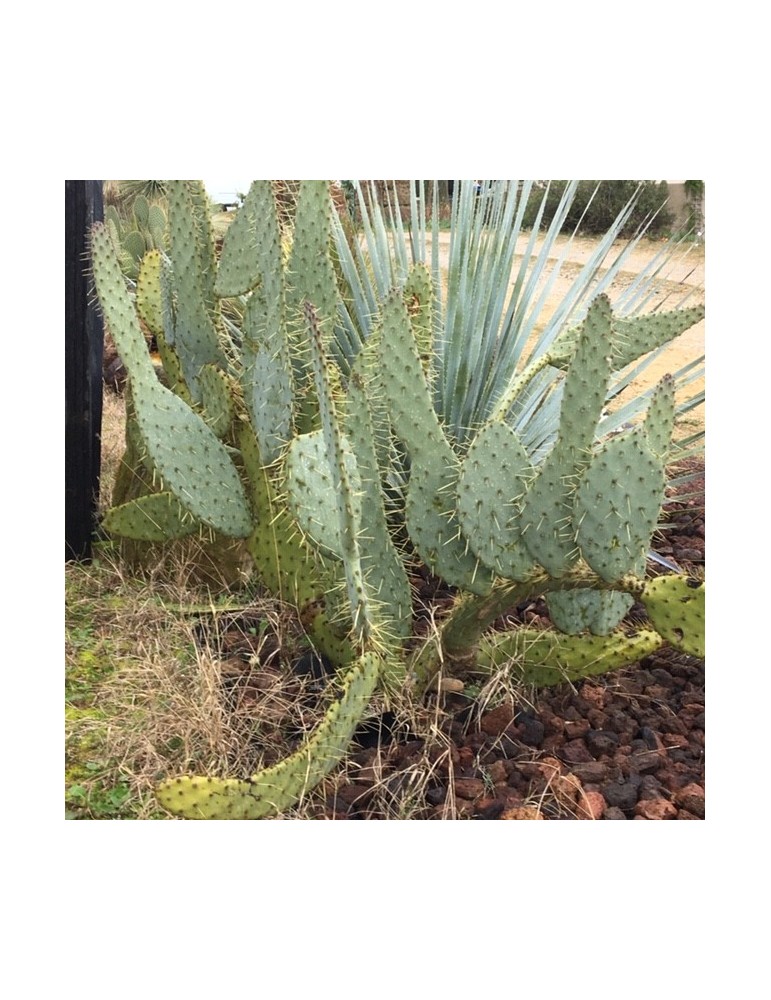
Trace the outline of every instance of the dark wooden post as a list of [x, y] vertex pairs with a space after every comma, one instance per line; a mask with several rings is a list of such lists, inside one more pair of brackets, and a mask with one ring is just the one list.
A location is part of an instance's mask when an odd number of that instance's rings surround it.
[[98, 180], [65, 180], [65, 247], [66, 269], [65, 300], [65, 537], [66, 559], [89, 560], [96, 523], [100, 473], [100, 448], [102, 404], [103, 323], [94, 302], [90, 287], [88, 253], [88, 231], [92, 223], [103, 220], [102, 182]]

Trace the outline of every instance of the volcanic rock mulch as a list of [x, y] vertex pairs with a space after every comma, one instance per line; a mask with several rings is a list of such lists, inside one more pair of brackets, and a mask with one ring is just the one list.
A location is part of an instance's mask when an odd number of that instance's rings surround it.
[[[390, 818], [508, 820], [513, 819], [692, 820], [705, 819], [705, 663], [667, 647], [629, 667], [581, 682], [525, 693], [482, 711], [461, 694], [442, 694], [435, 706], [433, 736], [411, 732], [387, 713], [359, 729], [346, 767], [325, 782], [304, 814], [324, 819], [385, 819]], [[703, 498], [674, 500], [667, 505], [667, 530], [656, 539], [656, 551], [693, 576], [704, 576], [704, 519]], [[277, 690], [269, 670], [250, 679], [251, 689], [240, 687], [239, 704]], [[530, 624], [549, 624], [545, 605], [539, 600], [513, 609], [509, 617]], [[301, 712], [303, 703], [285, 690], [276, 700], [276, 724], [286, 732], [287, 712]], [[322, 665], [308, 657], [298, 665], [311, 682]], [[636, 604], [629, 613], [629, 623], [644, 623], [644, 609]], [[304, 719], [297, 717], [298, 741]], [[703, 479], [689, 487], [703, 490]], [[425, 707], [429, 723], [433, 706]]]

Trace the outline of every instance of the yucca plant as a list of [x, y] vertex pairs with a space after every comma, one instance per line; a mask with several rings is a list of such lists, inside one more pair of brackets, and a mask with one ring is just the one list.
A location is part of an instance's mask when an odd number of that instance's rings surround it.
[[[636, 359], [659, 348], [703, 316], [701, 306], [638, 316], [655, 274], [613, 306], [605, 294], [612, 278], [599, 270], [618, 230], [611, 231], [555, 314], [539, 329], [539, 313], [556, 273], [534, 234], [527, 237], [526, 262], [514, 267], [527, 183], [489, 182], [478, 197], [469, 185], [458, 184], [453, 202], [448, 284], [443, 289], [436, 224], [429, 242], [422, 193], [407, 230], [360, 197], [364, 239], [351, 245], [333, 210], [325, 182], [301, 182], [288, 261], [283, 252], [274, 192], [269, 182], [256, 181], [228, 232], [218, 261], [201, 206], [201, 187], [191, 182], [169, 182], [170, 253], [145, 255], [133, 301], [108, 234], [97, 226], [92, 236], [96, 290], [132, 380], [134, 459], [145, 465], [144, 491], [108, 513], [104, 527], [113, 534], [158, 540], [205, 529], [246, 540], [263, 586], [296, 606], [313, 642], [338, 666], [342, 690], [316, 733], [290, 759], [249, 778], [172, 778], [161, 786], [158, 797], [170, 810], [192, 817], [259, 817], [288, 808], [340, 760], [375, 688], [419, 698], [442, 671], [462, 675], [506, 668], [534, 683], [552, 684], [630, 663], [665, 642], [698, 654], [703, 646], [703, 585], [677, 575], [646, 580], [646, 554], [662, 503], [676, 411], [676, 378], [668, 377], [627, 411], [629, 427], [609, 437], [603, 409]], [[431, 641], [414, 647], [408, 569], [418, 559], [459, 592]], [[537, 594], [547, 594], [558, 632], [496, 632], [490, 627], [510, 606]], [[162, 343], [168, 388], [159, 383], [144, 352], [137, 310]], [[634, 597], [644, 601], [653, 626], [630, 635], [616, 629]], [[225, 321], [221, 306], [236, 299], [244, 322]], [[561, 223], [555, 218], [545, 237], [551, 250]], [[619, 271], [623, 250], [609, 270]]]

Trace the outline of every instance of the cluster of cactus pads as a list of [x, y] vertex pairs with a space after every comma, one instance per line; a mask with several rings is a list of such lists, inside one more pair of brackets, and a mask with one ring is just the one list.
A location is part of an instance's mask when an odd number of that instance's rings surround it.
[[[441, 674], [483, 673], [507, 668], [524, 682], [543, 686], [598, 673], [636, 661], [666, 642], [692, 655], [704, 654], [704, 585], [676, 574], [645, 580], [646, 555], [664, 498], [665, 463], [675, 420], [674, 383], [662, 379], [641, 423], [604, 441], [598, 428], [612, 372], [698, 322], [704, 310], [686, 309], [645, 319], [616, 321], [606, 296], [594, 299], [583, 322], [557, 338], [547, 358], [519, 373], [511, 392], [520, 391], [545, 363], [565, 373], [556, 443], [537, 465], [505, 418], [513, 399], [505, 399], [462, 449], [445, 430], [433, 407], [429, 365], [435, 289], [428, 271], [420, 264], [381, 301], [377, 321], [354, 348], [355, 361], [349, 366], [339, 316], [341, 289], [330, 255], [331, 200], [326, 182], [302, 181], [287, 258], [271, 183], [255, 180], [216, 257], [202, 183], [175, 180], [168, 185], [168, 252], [150, 248], [140, 259], [134, 293], [124, 277], [114, 241], [103, 225], [92, 229], [93, 274], [99, 301], [130, 378], [130, 449], [139, 488], [107, 513], [103, 527], [112, 535], [147, 541], [171, 540], [205, 529], [227, 539], [244, 539], [264, 588], [296, 607], [312, 644], [335, 664], [340, 691], [317, 730], [291, 757], [248, 778], [172, 777], [158, 786], [157, 798], [169, 811], [188, 818], [260, 818], [290, 808], [341, 760], [377, 686], [423, 694]], [[412, 600], [407, 566], [418, 559], [459, 593], [432, 640], [415, 647], [412, 636]], [[558, 630], [495, 631], [490, 626], [518, 601], [544, 594]], [[651, 627], [629, 635], [619, 625], [634, 599], [645, 604]], [[160, 381], [147, 352], [143, 326], [156, 335], [166, 374]], [[227, 319], [221, 308], [225, 299], [238, 300], [241, 325]]]

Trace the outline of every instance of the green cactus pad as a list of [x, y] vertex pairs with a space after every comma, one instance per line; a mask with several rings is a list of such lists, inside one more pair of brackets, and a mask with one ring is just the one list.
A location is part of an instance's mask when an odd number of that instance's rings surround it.
[[153, 249], [161, 250], [165, 248], [167, 219], [163, 209], [158, 205], [151, 205], [148, 217], [148, 230], [152, 244]]
[[146, 241], [144, 237], [139, 231], [134, 230], [125, 234], [122, 241], [123, 248], [132, 260], [137, 267], [148, 249]]
[[634, 597], [623, 592], [594, 590], [588, 588], [566, 591], [552, 591], [545, 596], [550, 617], [555, 627], [560, 631], [569, 635], [577, 635], [587, 630], [598, 636], [607, 636], [618, 626], [634, 603]]
[[[613, 319], [611, 330], [611, 362], [613, 370], [617, 371], [646, 354], [668, 343], [703, 319], [705, 315], [704, 305], [689, 308], [635, 317], [631, 319]], [[566, 368], [573, 355], [579, 332], [579, 328], [571, 328], [561, 333], [555, 340], [549, 352], [549, 362], [557, 367]]]
[[361, 558], [366, 584], [377, 613], [381, 633], [401, 641], [411, 634], [412, 617], [410, 584], [400, 556], [391, 539], [387, 524], [380, 473], [376, 451], [374, 424], [370, 406], [376, 375], [371, 369], [368, 344], [358, 358], [349, 382], [348, 404], [344, 422], [361, 478]]
[[153, 335], [163, 334], [163, 313], [161, 287], [161, 253], [157, 250], [151, 250], [143, 258], [138, 274], [136, 292], [136, 304], [138, 313]]
[[149, 204], [146, 197], [140, 194], [135, 199], [133, 205], [133, 214], [140, 227], [147, 228], [149, 221]]
[[701, 305], [684, 309], [652, 314], [628, 319], [618, 319], [614, 321], [612, 335], [614, 369], [620, 369], [653, 350], [668, 343], [703, 319], [705, 315], [705, 307]]
[[544, 630], [522, 629], [511, 633], [483, 638], [478, 655], [478, 666], [491, 671], [510, 665], [512, 676], [520, 682], [537, 686], [550, 686], [591, 676], [596, 676], [635, 663], [662, 646], [662, 636], [651, 630], [641, 630], [630, 637], [618, 632], [607, 636], [569, 636]]
[[255, 527], [247, 543], [262, 581], [268, 590], [282, 601], [301, 607], [307, 603], [323, 600], [325, 594], [336, 587], [338, 582], [337, 569], [322, 558], [316, 549], [306, 542], [301, 531], [291, 515], [287, 504], [279, 494], [279, 488], [286, 484], [281, 478], [275, 483], [270, 469], [262, 466], [253, 429], [246, 423], [238, 428], [238, 444], [250, 485], [250, 496]]
[[572, 513], [574, 491], [581, 473], [588, 463], [596, 429], [604, 403], [610, 374], [609, 347], [611, 315], [610, 306], [607, 296], [601, 295], [593, 301], [578, 335], [577, 346], [566, 375], [561, 406], [557, 441], [539, 469], [537, 478], [525, 497], [521, 521], [522, 536], [532, 557], [554, 577], [561, 577], [579, 556]]
[[441, 426], [433, 406], [429, 387], [421, 365], [407, 309], [398, 290], [392, 290], [382, 305], [379, 342], [381, 375], [394, 431], [404, 443], [412, 456], [440, 454], [444, 463], [452, 462], [454, 454]]
[[602, 579], [612, 583], [630, 572], [647, 553], [658, 518], [664, 494], [665, 474], [663, 462], [650, 451], [643, 429], [638, 427], [610, 439], [600, 447], [582, 477], [575, 497], [573, 520], [577, 527], [577, 541], [584, 559]]
[[[323, 432], [319, 430], [303, 435], [299, 435], [293, 439], [288, 450], [286, 464], [288, 497], [293, 515], [304, 532], [327, 553], [340, 560], [344, 559], [344, 554], [337, 509], [337, 491]], [[341, 442], [349, 481], [353, 490], [357, 517], [361, 515], [361, 505], [357, 498], [362, 488], [356, 460], [347, 438], [343, 437]]]
[[247, 293], [260, 283], [262, 276], [259, 244], [264, 235], [276, 225], [276, 238], [277, 228], [274, 198], [269, 180], [253, 181], [242, 206], [238, 210], [224, 237], [215, 286], [216, 294], [222, 297], [242, 295]]
[[[276, 460], [293, 434], [293, 388], [292, 371], [283, 313], [283, 285], [280, 279], [271, 278], [264, 269], [262, 286], [250, 295], [243, 322], [245, 337], [242, 349], [243, 368], [241, 381], [244, 398], [257, 439], [262, 463], [267, 466]], [[276, 244], [275, 253], [280, 253]]]
[[247, 780], [194, 777], [181, 777], [169, 779], [160, 784], [156, 792], [159, 803], [170, 812], [188, 819], [259, 819], [280, 813], [298, 804], [344, 757], [354, 732], [361, 720], [375, 688], [382, 662], [375, 653], [367, 653], [362, 656], [345, 676], [341, 698], [332, 704], [316, 731], [298, 751], [276, 765], [257, 773]]
[[479, 594], [487, 593], [492, 583], [492, 574], [470, 550], [461, 530], [455, 509], [460, 463], [445, 435], [432, 404], [430, 390], [422, 368], [406, 308], [400, 293], [395, 290], [389, 294], [381, 309], [380, 353], [382, 381], [394, 430], [407, 447], [411, 458], [411, 470], [406, 502], [406, 522], [413, 544], [429, 567], [449, 584], [463, 587]]
[[683, 575], [667, 575], [654, 578], [646, 583], [640, 598], [655, 629], [675, 648], [689, 655], [701, 658], [705, 657], [705, 585], [703, 581]]
[[664, 461], [670, 449], [676, 414], [674, 380], [671, 375], [665, 375], [657, 385], [653, 391], [646, 415], [644, 425], [648, 445], [652, 453]]
[[201, 528], [200, 523], [182, 506], [174, 495], [166, 492], [147, 495], [112, 508], [106, 513], [101, 525], [108, 534], [148, 542], [164, 542], [192, 534]]
[[402, 293], [412, 327], [416, 345], [424, 371], [428, 373], [430, 362], [433, 335], [432, 331], [433, 313], [433, 284], [429, 268], [424, 263], [416, 263], [410, 267]]
[[212, 240], [208, 214], [201, 211], [199, 187], [192, 182], [170, 181], [168, 189], [170, 248], [176, 294], [175, 328], [172, 342], [181, 364], [186, 383], [194, 400], [199, 403], [201, 396], [198, 380], [200, 371], [205, 364], [213, 364], [221, 368], [226, 368], [224, 355], [220, 346], [213, 303], [213, 246], [207, 244]]
[[231, 537], [247, 537], [252, 529], [251, 517], [243, 486], [228, 451], [200, 416], [191, 410], [184, 401], [154, 379], [153, 385], [142, 382], [134, 384], [134, 396], [139, 430], [151, 460], [167, 489], [174, 493], [185, 507], [202, 522]]
[[323, 439], [333, 490], [333, 505], [329, 512], [330, 519], [336, 520], [339, 528], [339, 543], [354, 628], [359, 642], [368, 643], [371, 639], [376, 623], [376, 615], [365, 579], [361, 558], [360, 537], [362, 533], [361, 485], [355, 456], [342, 433], [334, 399], [328, 361], [324, 350], [321, 330], [314, 306], [306, 301], [304, 310], [307, 322], [311, 357]]
[[292, 338], [291, 354], [295, 389], [295, 421], [297, 430], [302, 433], [318, 428], [318, 405], [315, 393], [312, 368], [307, 351], [307, 331], [304, 311], [306, 301], [313, 304], [325, 352], [333, 348], [333, 332], [338, 313], [338, 299], [337, 282], [329, 251], [331, 227], [330, 223], [332, 207], [327, 181], [308, 180], [301, 182], [298, 196], [293, 239], [287, 270], [286, 304], [288, 329]]
[[521, 539], [519, 519], [522, 499], [535, 473], [527, 454], [515, 431], [502, 422], [496, 421], [486, 425], [474, 439], [462, 464], [458, 484], [458, 516], [462, 530], [472, 550], [485, 566], [507, 579], [524, 580], [534, 568], [533, 560]]
[[201, 392], [202, 415], [207, 424], [214, 432], [218, 438], [224, 438], [227, 434], [234, 418], [235, 410], [233, 399], [233, 391], [230, 380], [224, 372], [212, 365], [204, 365], [199, 375], [199, 385]]
[[104, 227], [97, 225], [92, 229], [92, 255], [94, 278], [100, 303], [130, 377], [138, 429], [151, 463], [163, 482], [165, 489], [173, 492], [184, 507], [205, 524], [233, 537], [246, 537], [252, 528], [249, 506], [239, 476], [227, 450], [199, 415], [192, 411], [185, 402], [158, 381], [146, 345], [133, 304], [129, 296], [112, 243]]
[[345, 666], [351, 661], [353, 653], [349, 637], [351, 627], [350, 616], [341, 608], [338, 596], [343, 586], [340, 564], [323, 558], [318, 550], [308, 543], [289, 512], [287, 503], [279, 497], [278, 487], [284, 485], [283, 480], [273, 481], [271, 470], [261, 465], [258, 446], [251, 426], [245, 422], [238, 429], [238, 444], [248, 476], [255, 528], [247, 541], [247, 547], [263, 585], [274, 596], [299, 608], [301, 622], [315, 648], [338, 666]]

